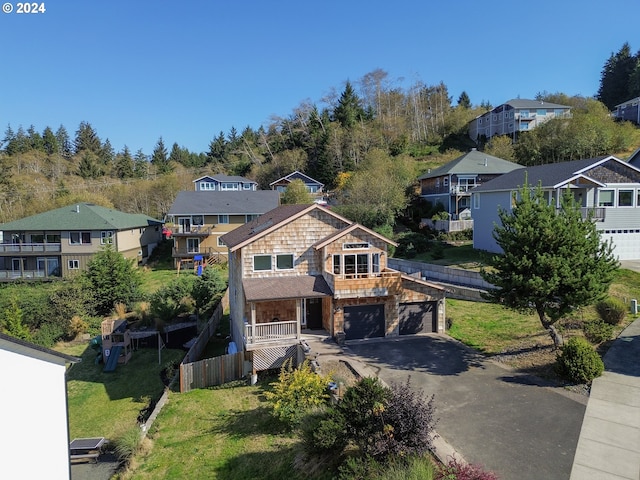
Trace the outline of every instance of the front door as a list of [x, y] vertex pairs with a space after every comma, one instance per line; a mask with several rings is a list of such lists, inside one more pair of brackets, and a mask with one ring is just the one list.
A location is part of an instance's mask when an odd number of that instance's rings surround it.
[[322, 329], [322, 299], [318, 298], [309, 298], [305, 300], [306, 324], [308, 329]]

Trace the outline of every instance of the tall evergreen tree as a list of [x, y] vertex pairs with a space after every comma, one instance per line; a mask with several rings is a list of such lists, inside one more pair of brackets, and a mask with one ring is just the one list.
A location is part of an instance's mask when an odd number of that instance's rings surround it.
[[103, 144], [100, 149], [99, 158], [101, 164], [109, 168], [111, 167], [114, 161], [115, 157], [115, 153], [113, 148], [108, 138], [107, 138]]
[[15, 140], [15, 133], [12, 128], [10, 124], [8, 124], [5, 133], [4, 137], [2, 141], [2, 146], [7, 154], [11, 155], [14, 154], [10, 151], [11, 147], [11, 143]]
[[151, 157], [151, 162], [156, 168], [157, 174], [164, 174], [168, 173], [172, 171], [171, 165], [168, 159], [168, 153], [163, 141], [163, 137], [160, 137], [156, 144]]
[[147, 178], [149, 171], [149, 162], [147, 156], [143, 153], [142, 149], [138, 149], [134, 157], [134, 177], [139, 178]]
[[463, 91], [460, 95], [458, 99], [457, 103], [461, 108], [470, 109], [472, 106], [470, 99], [466, 91]]
[[48, 126], [44, 129], [42, 138], [43, 140], [43, 148], [45, 152], [49, 155], [58, 154], [59, 152], [59, 147], [58, 140], [55, 135], [52, 129]]
[[617, 105], [631, 98], [630, 80], [639, 60], [631, 54], [631, 47], [626, 41], [619, 51], [609, 57], [604, 66], [601, 73], [600, 86], [596, 98], [606, 105], [610, 111]]
[[347, 81], [343, 92], [334, 111], [334, 117], [344, 128], [351, 128], [358, 122], [365, 118], [365, 112], [362, 106], [361, 101], [354, 91], [351, 83]]
[[88, 151], [99, 156], [102, 145], [100, 140], [96, 132], [89, 122], [82, 121], [79, 126], [78, 130], [76, 131], [76, 135], [74, 143], [75, 149], [75, 153], [78, 154], [83, 151]]
[[223, 162], [225, 158], [227, 150], [227, 142], [225, 137], [224, 132], [221, 131], [218, 136], [211, 141], [209, 145], [209, 149], [207, 153], [207, 157], [209, 162], [214, 163]]
[[83, 150], [81, 155], [80, 160], [78, 167], [78, 175], [85, 179], [94, 179], [99, 177], [103, 174], [98, 164], [98, 157], [93, 153], [87, 150]]
[[44, 151], [44, 142], [42, 137], [39, 132], [35, 129], [34, 125], [30, 125], [29, 130], [28, 128], [27, 133], [29, 140], [30, 149], [40, 151]]
[[115, 165], [115, 171], [117, 178], [123, 179], [130, 178], [134, 176], [134, 161], [129, 150], [128, 146], [125, 145], [122, 152], [116, 156]]
[[606, 294], [618, 265], [610, 242], [602, 242], [594, 222], [590, 218], [584, 219], [570, 189], [566, 189], [561, 201], [561, 209], [557, 210], [555, 201], [548, 203], [540, 186], [533, 188], [526, 183], [518, 192], [519, 197], [512, 211], [501, 209], [499, 213], [500, 225], [496, 226], [493, 235], [504, 253], [490, 258], [491, 271], [482, 271], [484, 279], [496, 287], [488, 291], [487, 298], [517, 311], [537, 313], [542, 325], [549, 333], [556, 346], [562, 345], [563, 340], [555, 325], [558, 320], [579, 307], [593, 304]]
[[59, 149], [58, 153], [65, 158], [70, 158], [72, 154], [72, 147], [70, 139], [68, 133], [66, 129], [63, 125], [60, 125], [55, 134], [58, 144]]

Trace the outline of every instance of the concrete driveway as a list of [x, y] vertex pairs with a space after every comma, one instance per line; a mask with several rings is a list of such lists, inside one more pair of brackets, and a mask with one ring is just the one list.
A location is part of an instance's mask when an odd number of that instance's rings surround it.
[[534, 378], [517, 374], [490, 361], [447, 336], [432, 334], [354, 343], [350, 342], [346, 350], [368, 365], [387, 383], [404, 382], [410, 377], [413, 387], [422, 389], [426, 395], [435, 394], [436, 416], [439, 420], [436, 429], [439, 435], [470, 463], [478, 463], [497, 473], [501, 480], [538, 480], [569, 479], [587, 401], [586, 397], [545, 386]]

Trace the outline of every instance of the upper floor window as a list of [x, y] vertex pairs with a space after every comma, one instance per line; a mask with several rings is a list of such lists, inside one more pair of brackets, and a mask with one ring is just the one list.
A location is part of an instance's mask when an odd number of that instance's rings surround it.
[[61, 235], [59, 234], [46, 234], [45, 239], [46, 243], [60, 243], [61, 241]]
[[344, 243], [342, 247], [344, 249], [368, 249], [371, 245], [367, 242], [362, 242], [358, 243], [352, 242], [350, 243]]
[[91, 244], [91, 236], [90, 232], [70, 232], [69, 243], [72, 245]]
[[215, 190], [215, 183], [211, 182], [200, 182], [200, 190]]
[[218, 224], [228, 224], [229, 222], [229, 215], [218, 215]]
[[253, 220], [258, 218], [260, 216], [257, 214], [247, 214], [245, 219], [247, 223]]
[[195, 225], [200, 226], [204, 225], [204, 216], [202, 215], [193, 215], [192, 218], [192, 224]]
[[267, 271], [272, 269], [272, 259], [271, 255], [254, 255], [253, 260], [253, 271]]
[[618, 190], [618, 207], [629, 207], [633, 206], [633, 190]]
[[546, 116], [547, 112], [547, 110], [545, 109], [537, 109], [536, 115], [537, 114], [539, 116]]
[[100, 241], [101, 245], [109, 245], [113, 244], [114, 231], [102, 231], [101, 234], [101, 239]]
[[610, 207], [614, 205], [614, 190], [600, 190], [598, 193], [598, 207]]
[[475, 193], [472, 195], [473, 201], [473, 208], [475, 209], [479, 209], [480, 207], [480, 195], [479, 193]]
[[293, 269], [294, 265], [294, 258], [293, 254], [276, 254], [276, 270], [288, 270]]
[[218, 236], [217, 239], [217, 246], [221, 247], [225, 247], [227, 245], [223, 242], [225, 241], [222, 241], [221, 236]]
[[448, 179], [449, 178], [445, 177], [443, 179], [443, 187], [447, 187], [449, 183]]

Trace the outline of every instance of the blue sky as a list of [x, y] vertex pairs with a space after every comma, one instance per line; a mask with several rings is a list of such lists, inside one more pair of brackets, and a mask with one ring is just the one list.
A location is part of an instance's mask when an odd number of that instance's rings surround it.
[[466, 91], [475, 105], [485, 100], [497, 105], [512, 98], [530, 98], [543, 91], [591, 96], [597, 92], [601, 69], [610, 54], [629, 41], [634, 53], [640, 49], [640, 29], [625, 27], [625, 19], [640, 19], [639, 0], [541, 0], [526, 2], [499, 0], [410, 1], [288, 0], [267, 2], [239, 0], [216, 1], [112, 0], [55, 0], [45, 2], [46, 13], [17, 15], [17, 1], [8, 2], [15, 8], [11, 14], [0, 13], [0, 129], [35, 126], [38, 131], [63, 124], [72, 138], [81, 120], [91, 123], [103, 141], [107, 137], [117, 152], [126, 144], [133, 153], [141, 148], [149, 155], [160, 135], [169, 149], [174, 142], [196, 152], [204, 152], [218, 132], [267, 125], [273, 115], [286, 117], [305, 100], [322, 106], [321, 99], [334, 89], [341, 92], [347, 79], [355, 83], [372, 70], [383, 69], [392, 83], [404, 89], [419, 80], [431, 86], [444, 81], [455, 103], [461, 91]]

